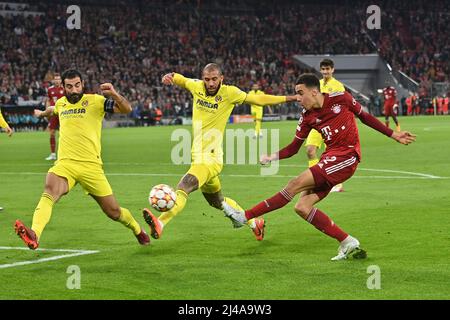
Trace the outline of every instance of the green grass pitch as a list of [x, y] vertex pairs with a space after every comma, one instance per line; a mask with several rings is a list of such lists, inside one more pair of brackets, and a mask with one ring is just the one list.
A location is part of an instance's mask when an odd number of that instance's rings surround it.
[[[345, 183], [345, 192], [329, 196], [317, 206], [345, 230], [359, 239], [369, 258], [363, 260], [329, 261], [336, 253], [338, 243], [318, 231], [295, 214], [292, 204], [265, 216], [267, 225], [264, 242], [257, 242], [248, 228], [234, 229], [222, 213], [208, 206], [199, 191], [190, 195], [186, 208], [166, 228], [162, 238], [145, 247], [140, 247], [129, 230], [108, 219], [79, 186], [55, 205], [52, 219], [43, 234], [40, 247], [52, 249], [94, 250], [100, 252], [26, 265], [17, 264], [69, 254], [62, 252], [0, 249], [0, 299], [415, 299], [450, 299], [450, 268], [449, 264], [450, 116], [400, 118], [402, 128], [418, 134], [417, 142], [409, 146], [403, 146], [359, 123], [363, 158], [354, 177]], [[170, 154], [175, 143], [170, 140], [171, 132], [178, 127], [104, 129], [102, 138], [104, 167], [119, 203], [130, 209], [139, 222], [148, 229], [141, 216], [141, 209], [148, 205], [147, 196], [152, 185], [165, 183], [175, 186], [189, 166], [185, 165], [171, 165]], [[43, 189], [45, 175], [51, 164], [44, 160], [49, 151], [48, 132], [16, 133], [10, 140], [4, 134], [0, 136], [0, 206], [6, 207], [0, 214], [0, 247], [23, 247], [23, 242], [13, 233], [13, 222], [19, 218], [30, 226], [33, 211]], [[306, 169], [306, 154], [303, 146], [298, 155], [282, 162], [277, 176], [259, 176], [260, 168], [256, 165], [225, 165], [221, 179], [224, 194], [231, 197], [247, 208], [279, 191], [289, 179]], [[263, 123], [265, 129], [280, 129], [281, 147], [290, 142], [295, 131], [296, 121]], [[81, 273], [81, 289], [67, 289], [68, 266], [78, 266]], [[367, 284], [372, 266], [379, 266], [381, 289], [368, 289]], [[253, 127], [249, 125], [228, 125], [228, 129]]]

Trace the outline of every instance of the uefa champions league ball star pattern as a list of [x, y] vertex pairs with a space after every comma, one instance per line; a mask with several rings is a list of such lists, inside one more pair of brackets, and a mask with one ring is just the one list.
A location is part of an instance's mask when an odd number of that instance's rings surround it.
[[165, 184], [161, 184], [154, 186], [151, 190], [149, 194], [149, 202], [152, 207], [157, 210], [161, 212], [165, 212], [171, 210], [175, 204], [176, 200], [176, 194], [174, 190], [169, 186]]

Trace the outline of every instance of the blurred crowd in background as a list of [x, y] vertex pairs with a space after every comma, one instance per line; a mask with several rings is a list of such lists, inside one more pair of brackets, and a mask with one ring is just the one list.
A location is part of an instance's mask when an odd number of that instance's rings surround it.
[[[56, 1], [21, 3], [20, 10], [42, 12], [42, 15], [0, 15], [0, 104], [27, 106], [42, 102], [54, 73], [74, 66], [84, 73], [87, 92], [97, 92], [100, 82], [112, 82], [134, 105], [133, 117], [139, 117], [143, 113], [162, 113], [163, 117], [190, 116], [191, 98], [187, 91], [174, 87], [162, 87], [160, 80], [163, 74], [173, 71], [195, 78], [200, 78], [202, 67], [208, 62], [216, 62], [223, 66], [226, 83], [234, 84], [247, 91], [257, 82], [267, 94], [292, 94], [292, 85], [299, 74], [306, 71], [292, 61], [291, 56], [295, 54], [363, 54], [378, 52], [394, 69], [402, 72], [419, 83], [419, 91], [412, 93], [421, 113], [448, 96], [448, 92], [434, 97], [431, 87], [436, 82], [450, 82], [450, 2], [442, 0], [430, 1], [419, 0], [381, 1], [383, 29], [379, 30], [366, 30], [366, 5], [355, 6], [353, 2], [341, 1], [319, 5], [313, 2], [301, 5], [293, 1], [177, 1], [169, 5], [161, 1], [96, 1], [96, 5], [82, 2], [81, 30], [67, 30], [67, 4]], [[379, 96], [375, 92], [370, 103], [376, 115]], [[0, 10], [18, 10], [1, 4]], [[398, 97], [404, 101], [406, 111], [406, 97]]]

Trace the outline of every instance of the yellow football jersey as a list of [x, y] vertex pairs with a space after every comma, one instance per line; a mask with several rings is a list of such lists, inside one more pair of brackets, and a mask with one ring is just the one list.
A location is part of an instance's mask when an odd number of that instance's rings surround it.
[[58, 160], [65, 159], [92, 162], [102, 164], [101, 155], [101, 135], [102, 123], [105, 113], [105, 109], [104, 105], [106, 98], [100, 95], [94, 94], [84, 94], [81, 100], [74, 104], [69, 103], [66, 97], [59, 98], [55, 105], [54, 112], [59, 118], [60, 125], [59, 134]]
[[0, 110], [0, 128], [7, 128], [8, 126], [7, 122], [5, 121], [1, 112]]
[[185, 78], [177, 73], [174, 80], [191, 92], [193, 99], [193, 131], [192, 154], [192, 162], [202, 163], [211, 161], [223, 163], [223, 154], [222, 145], [225, 128], [231, 113], [236, 104], [240, 104], [245, 101], [247, 94], [235, 86], [222, 84], [218, 92], [213, 96], [208, 96], [203, 80]]
[[[265, 93], [263, 91], [259, 90], [252, 90], [247, 94], [252, 95], [264, 95]], [[257, 110], [262, 110], [263, 106], [252, 104], [251, 103], [251, 108]]]
[[322, 93], [326, 93], [329, 94], [335, 92], [344, 92], [345, 90], [345, 88], [343, 84], [334, 78], [333, 77], [325, 83], [324, 79], [321, 79], [320, 82], [320, 89]]

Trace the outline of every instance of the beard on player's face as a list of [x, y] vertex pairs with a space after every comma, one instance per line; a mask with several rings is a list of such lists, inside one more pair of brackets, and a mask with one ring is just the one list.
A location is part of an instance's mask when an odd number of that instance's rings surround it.
[[219, 90], [222, 83], [223, 82], [219, 82], [218, 84], [211, 85], [207, 85], [206, 87], [208, 95], [214, 96], [218, 91]]
[[71, 104], [75, 104], [81, 100], [83, 96], [84, 92], [83, 91], [83, 87], [80, 92], [76, 92], [68, 93], [66, 90], [65, 95], [67, 99]]

